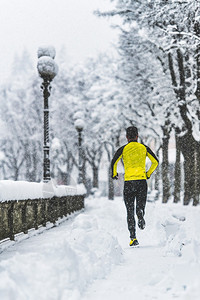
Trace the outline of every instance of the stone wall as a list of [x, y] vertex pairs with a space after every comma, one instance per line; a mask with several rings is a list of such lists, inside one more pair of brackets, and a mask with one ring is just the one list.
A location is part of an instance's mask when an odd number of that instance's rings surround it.
[[38, 225], [46, 226], [47, 222], [55, 223], [58, 218], [61, 218], [81, 209], [84, 208], [84, 195], [72, 195], [74, 196], [55, 197], [47, 199], [35, 199], [19, 200], [0, 202], [0, 240], [7, 238], [14, 240], [14, 235], [21, 232], [28, 233], [29, 229], [33, 228], [38, 229]]

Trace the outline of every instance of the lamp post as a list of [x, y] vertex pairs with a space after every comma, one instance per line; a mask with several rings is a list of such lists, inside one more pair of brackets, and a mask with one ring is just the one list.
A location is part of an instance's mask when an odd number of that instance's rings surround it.
[[79, 156], [78, 167], [79, 174], [78, 175], [78, 182], [79, 184], [83, 183], [83, 157], [82, 140], [82, 131], [84, 127], [84, 121], [81, 119], [77, 119], [75, 122], [75, 127], [78, 133], [78, 152]]
[[47, 182], [51, 180], [50, 173], [50, 169], [49, 148], [49, 108], [48, 101], [50, 94], [51, 90], [51, 86], [50, 84], [53, 79], [57, 74], [58, 68], [54, 60], [55, 55], [55, 51], [54, 47], [40, 47], [38, 50], [38, 62], [37, 66], [38, 72], [40, 76], [43, 80], [41, 87], [43, 91], [44, 105], [43, 111], [44, 115], [44, 134], [43, 155], [43, 182]]

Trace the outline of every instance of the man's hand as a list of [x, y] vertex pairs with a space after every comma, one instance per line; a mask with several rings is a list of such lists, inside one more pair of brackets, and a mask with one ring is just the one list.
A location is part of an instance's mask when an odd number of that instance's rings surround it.
[[146, 174], [147, 180], [150, 179], [150, 176], [147, 175], [147, 172]]
[[113, 176], [112, 179], [118, 180], [118, 172], [117, 174], [114, 178]]

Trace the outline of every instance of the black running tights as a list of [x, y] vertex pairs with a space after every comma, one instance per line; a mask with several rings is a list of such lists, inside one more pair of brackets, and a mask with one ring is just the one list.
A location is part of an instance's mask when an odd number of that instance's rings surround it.
[[145, 213], [145, 208], [147, 196], [147, 184], [146, 180], [135, 180], [131, 181], [125, 181], [124, 184], [124, 201], [126, 206], [127, 212], [127, 219], [128, 227], [130, 234], [130, 238], [135, 238], [136, 236], [135, 221], [134, 210], [135, 212], [134, 206], [135, 208], [135, 198], [136, 200], [136, 214], [138, 218], [139, 219], [143, 217]]

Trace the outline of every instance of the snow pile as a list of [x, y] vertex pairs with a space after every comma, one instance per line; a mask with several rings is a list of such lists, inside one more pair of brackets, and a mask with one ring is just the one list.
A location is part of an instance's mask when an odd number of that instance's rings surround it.
[[[166, 293], [162, 298], [167, 300], [175, 298], [178, 299], [199, 299], [200, 291], [200, 221], [199, 219], [200, 207], [184, 206], [181, 204], [168, 204], [164, 205], [159, 203], [154, 204], [154, 211], [151, 217], [152, 228], [148, 238], [157, 243], [161, 248], [162, 257], [168, 261], [170, 265], [166, 267], [166, 274], [162, 278], [162, 284], [159, 282], [158, 286], [160, 290]], [[158, 265], [162, 262], [161, 257], [158, 260]]]
[[0, 183], [0, 202], [4, 201], [13, 200], [39, 199], [42, 198], [50, 198], [54, 196], [60, 197], [70, 195], [81, 195], [86, 194], [86, 192], [85, 187], [81, 184], [82, 185], [72, 186], [63, 186], [65, 185], [58, 186], [55, 184], [53, 180], [52, 180], [47, 183], [40, 182], [40, 183], [29, 182], [21, 181], [1, 180]]
[[[44, 300], [48, 299], [51, 300], [60, 299], [64, 300], [69, 299], [79, 299], [87, 285], [93, 280], [99, 278], [105, 278], [105, 276], [110, 270], [112, 263], [118, 263], [120, 254], [119, 250], [120, 248], [116, 243], [116, 239], [111, 239], [106, 234], [100, 235], [100, 242], [103, 244], [99, 244], [94, 232], [90, 232], [85, 240], [78, 240], [73, 245], [68, 242], [67, 236], [63, 240], [59, 239], [56, 244], [50, 245], [43, 245], [45, 248], [39, 253], [31, 253], [25, 255], [18, 253], [13, 257], [0, 263], [1, 272], [0, 275], [0, 298], [6, 300], [10, 299], [21, 300], [32, 300], [39, 299]], [[26, 268], [21, 268], [25, 260], [26, 262]], [[80, 242], [85, 242], [85, 245]]]
[[[155, 218], [156, 222], [155, 223], [154, 231], [156, 231], [157, 239], [160, 245], [164, 246], [163, 249], [163, 256], [182, 256], [183, 247], [191, 243], [191, 237], [188, 237], [187, 228], [188, 224], [186, 216], [187, 211], [187, 207], [183, 207], [183, 206], [179, 204], [174, 205], [166, 204], [170, 207], [164, 212], [164, 210], [166, 207], [165, 205], [157, 203], [156, 205], [157, 207]], [[180, 209], [177, 211], [173, 211], [178, 208]], [[189, 211], [192, 208], [188, 208]]]
[[[113, 266], [122, 262], [122, 250], [116, 237], [102, 228], [104, 221], [103, 213], [104, 208], [99, 209], [99, 214], [97, 215], [91, 212], [91, 205], [84, 214], [77, 215], [74, 220], [62, 224], [58, 227], [18, 244], [13, 247], [17, 248], [9, 258], [9, 249], [1, 255], [0, 272], [0, 299], [31, 300], [39, 299], [42, 300], [67, 300], [79, 300], [88, 286], [96, 279], [104, 279], [108, 273], [112, 270]], [[109, 221], [115, 223], [114, 214]], [[5, 254], [6, 259], [2, 260]]]

